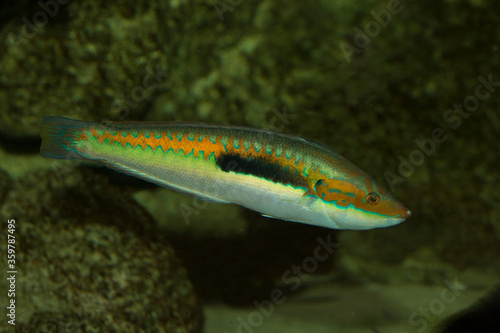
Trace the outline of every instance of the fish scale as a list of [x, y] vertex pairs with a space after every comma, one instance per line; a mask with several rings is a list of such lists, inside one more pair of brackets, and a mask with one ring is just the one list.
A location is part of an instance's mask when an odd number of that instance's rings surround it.
[[42, 122], [41, 134], [42, 138], [41, 155], [50, 158], [80, 158], [98, 161], [111, 168], [163, 186], [218, 203], [233, 203], [259, 212], [273, 218], [337, 229], [368, 229], [393, 225], [401, 222], [410, 216], [410, 212], [363, 171], [329, 147], [298, 137], [258, 129], [190, 123], [166, 122], [113, 122], [95, 123], [48, 116]]

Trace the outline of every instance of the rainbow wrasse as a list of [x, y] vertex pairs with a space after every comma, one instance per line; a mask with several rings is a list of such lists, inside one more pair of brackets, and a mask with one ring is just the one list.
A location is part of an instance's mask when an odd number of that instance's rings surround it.
[[190, 194], [216, 203], [232, 203], [251, 209], [269, 217], [336, 229], [367, 229], [390, 226], [400, 223], [411, 215], [410, 211], [377, 184], [373, 179], [332, 149], [322, 144], [297, 137], [264, 130], [193, 123], [161, 122], [109, 122], [95, 123], [50, 116], [43, 118], [41, 132], [42, 141], [41, 155], [47, 158], [96, 160], [115, 170], [138, 177], [162, 186]]

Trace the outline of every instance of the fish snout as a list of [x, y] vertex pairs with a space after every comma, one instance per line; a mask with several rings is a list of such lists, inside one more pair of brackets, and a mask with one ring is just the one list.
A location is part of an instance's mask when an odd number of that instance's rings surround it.
[[409, 218], [412, 214], [412, 213], [409, 209], [405, 208], [404, 208], [402, 213], [401, 216], [401, 217], [405, 219]]

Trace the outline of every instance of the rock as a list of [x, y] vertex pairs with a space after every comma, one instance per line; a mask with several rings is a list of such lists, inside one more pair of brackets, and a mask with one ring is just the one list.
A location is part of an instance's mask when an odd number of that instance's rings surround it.
[[8, 192], [12, 187], [13, 183], [13, 181], [8, 174], [4, 171], [0, 169], [0, 203], [3, 203], [6, 196]]
[[436, 330], [435, 333], [466, 333], [470, 332], [495, 333], [500, 331], [500, 321], [498, 317], [498, 314], [500, 310], [500, 285], [497, 285], [492, 289], [488, 295], [472, 306], [449, 318], [441, 325], [442, 330]]
[[[89, 0], [77, 2], [59, 1], [52, 2], [52, 6], [41, 6], [44, 2], [25, 2], [24, 6], [9, 6], [9, 20], [3, 25], [0, 34], [5, 43], [0, 59], [0, 132], [12, 137], [37, 136], [42, 115], [72, 115], [79, 119], [99, 121], [108, 118], [112, 120], [126, 119], [133, 115], [136, 119], [140, 118], [152, 96], [167, 77], [167, 58], [162, 50], [166, 36], [157, 34], [162, 21], [161, 14], [167, 11], [168, 4], [160, 1], [132, 0], [110, 3]], [[6, 7], [11, 5], [5, 4], [0, 6]]]
[[[17, 323], [16, 328], [23, 332], [65, 331], [78, 332], [93, 330], [104, 332], [201, 332], [203, 320], [200, 304], [187, 277], [187, 273], [172, 247], [159, 236], [153, 219], [134, 201], [126, 190], [108, 184], [107, 179], [80, 167], [64, 175], [51, 171], [45, 171], [32, 174], [21, 181], [9, 193], [1, 210], [2, 216], [15, 221], [17, 279], [16, 284]], [[1, 325], [7, 325], [5, 320]]]

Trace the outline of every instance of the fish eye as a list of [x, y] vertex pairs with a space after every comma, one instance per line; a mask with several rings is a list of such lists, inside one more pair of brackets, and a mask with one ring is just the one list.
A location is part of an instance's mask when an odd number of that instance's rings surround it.
[[366, 201], [369, 205], [374, 206], [378, 205], [380, 201], [380, 197], [374, 192], [370, 192], [366, 197]]

